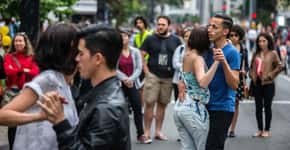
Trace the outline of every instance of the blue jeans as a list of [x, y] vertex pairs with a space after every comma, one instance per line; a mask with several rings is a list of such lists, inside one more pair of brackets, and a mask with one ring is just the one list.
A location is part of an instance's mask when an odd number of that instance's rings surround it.
[[207, 111], [205, 105], [198, 102], [194, 101], [190, 104], [183, 104], [178, 101], [176, 104], [174, 111], [174, 120], [181, 139], [182, 149], [183, 150], [205, 150], [206, 141], [209, 129], [209, 116]]

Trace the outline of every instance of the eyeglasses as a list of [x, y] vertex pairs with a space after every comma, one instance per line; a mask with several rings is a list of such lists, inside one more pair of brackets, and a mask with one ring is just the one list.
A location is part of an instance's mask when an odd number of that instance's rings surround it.
[[240, 36], [237, 34], [230, 34], [230, 37], [235, 37], [233, 36], [238, 37]]
[[216, 30], [217, 29], [220, 27], [214, 24], [209, 24], [205, 27], [210, 28], [212, 28]]

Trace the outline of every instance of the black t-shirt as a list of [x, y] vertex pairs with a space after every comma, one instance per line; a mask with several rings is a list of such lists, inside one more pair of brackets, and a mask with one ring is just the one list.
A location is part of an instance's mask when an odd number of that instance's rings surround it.
[[175, 50], [178, 46], [182, 44], [180, 40], [177, 36], [171, 34], [169, 37], [161, 37], [155, 34], [150, 36], [144, 41], [144, 42], [140, 49], [146, 51], [149, 55], [148, 65], [150, 72], [161, 78], [172, 78], [173, 76], [174, 70], [172, 64], [172, 58]]

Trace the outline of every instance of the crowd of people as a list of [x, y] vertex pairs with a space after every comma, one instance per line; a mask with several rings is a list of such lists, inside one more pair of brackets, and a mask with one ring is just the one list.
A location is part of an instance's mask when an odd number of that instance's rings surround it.
[[[38, 44], [34, 49], [25, 33], [19, 32], [14, 35], [10, 47], [4, 53], [0, 60], [0, 77], [5, 80], [5, 89], [2, 94], [0, 114], [0, 124], [9, 126], [8, 134], [10, 150], [31, 149], [55, 150], [60, 149], [92, 149], [131, 150], [131, 144], [129, 115], [132, 109], [136, 131], [136, 140], [142, 144], [149, 144], [156, 140], [165, 141], [169, 139], [162, 131], [163, 123], [167, 107], [171, 100], [171, 93], [173, 92], [175, 103], [173, 119], [178, 131], [182, 150], [222, 150], [227, 137], [236, 137], [235, 131], [239, 109], [239, 103], [245, 96], [244, 90], [248, 87], [246, 80], [250, 76], [256, 109], [257, 131], [252, 137], [268, 137], [272, 135], [270, 131], [272, 115], [271, 107], [275, 91], [275, 85], [274, 80], [283, 68], [274, 35], [266, 32], [261, 32], [255, 37], [255, 33], [251, 33], [250, 47], [254, 53], [250, 61], [244, 40], [246, 32], [240, 25], [234, 24], [231, 17], [224, 15], [217, 14], [210, 19], [207, 27], [189, 26], [185, 27], [180, 37], [170, 31], [171, 19], [167, 16], [159, 16], [156, 20], [156, 29], [150, 31], [146, 19], [140, 15], [134, 19], [134, 26], [140, 31], [132, 37], [132, 32], [125, 27], [117, 29], [103, 25], [77, 25], [70, 23], [57, 23], [50, 25], [41, 35]], [[155, 118], [154, 133], [151, 133], [152, 123]], [[263, 108], [265, 115], [265, 127], [263, 123]], [[4, 35], [0, 35], [1, 42]]]

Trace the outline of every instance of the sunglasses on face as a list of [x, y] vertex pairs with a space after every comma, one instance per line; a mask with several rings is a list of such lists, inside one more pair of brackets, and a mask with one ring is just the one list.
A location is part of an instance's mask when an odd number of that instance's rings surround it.
[[237, 34], [230, 34], [230, 37], [239, 37], [239, 35]]

